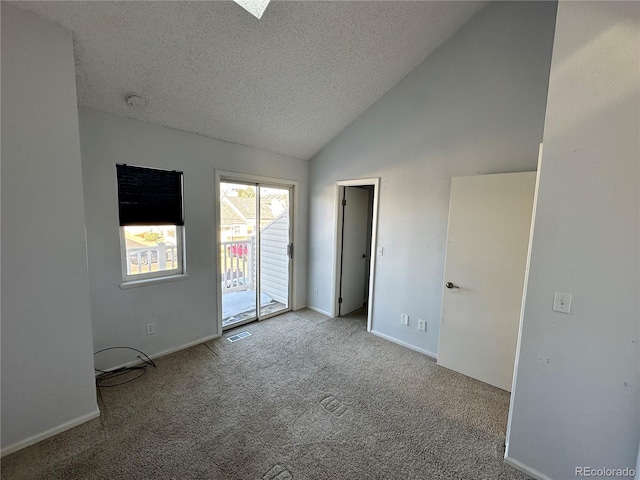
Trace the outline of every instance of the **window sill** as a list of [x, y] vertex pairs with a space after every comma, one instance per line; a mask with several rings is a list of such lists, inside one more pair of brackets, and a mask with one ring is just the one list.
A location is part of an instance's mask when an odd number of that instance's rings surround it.
[[127, 289], [145, 286], [155, 284], [171, 282], [183, 280], [190, 278], [187, 274], [178, 274], [174, 275], [160, 277], [149, 278], [138, 280], [126, 281], [120, 284], [120, 289]]

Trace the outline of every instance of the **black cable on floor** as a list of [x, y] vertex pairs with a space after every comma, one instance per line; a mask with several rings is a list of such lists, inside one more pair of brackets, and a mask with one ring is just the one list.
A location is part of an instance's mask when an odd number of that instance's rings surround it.
[[[117, 349], [126, 349], [135, 351], [143, 355], [144, 359], [141, 355], [136, 356], [146, 365], [139, 365], [128, 367], [123, 367], [110, 371], [105, 371], [98, 369], [94, 369], [95, 371], [100, 372], [96, 377], [96, 386], [99, 388], [106, 388], [120, 386], [137, 379], [146, 374], [146, 370], [147, 366], [157, 367], [151, 358], [143, 352], [132, 347], [108, 347], [95, 352], [94, 356], [102, 352]], [[132, 372], [137, 372], [136, 376], [127, 380], [112, 384], [103, 384], [107, 381]]]

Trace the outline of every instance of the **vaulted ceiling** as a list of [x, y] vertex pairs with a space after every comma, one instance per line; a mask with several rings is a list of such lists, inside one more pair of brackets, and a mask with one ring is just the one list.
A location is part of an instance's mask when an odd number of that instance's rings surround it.
[[[85, 107], [308, 160], [390, 89], [484, 6], [485, 2], [389, 1], [347, 1], [271, 2], [260, 21], [231, 1], [132, 1], [122, 2], [100, 1], [8, 2], [22, 9], [31, 10], [73, 31], [76, 65], [78, 104]], [[146, 108], [134, 110], [124, 101], [128, 93], [140, 93], [146, 100]]]

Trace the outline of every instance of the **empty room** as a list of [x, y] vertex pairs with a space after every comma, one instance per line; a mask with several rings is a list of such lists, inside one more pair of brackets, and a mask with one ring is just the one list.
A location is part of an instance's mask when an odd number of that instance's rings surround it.
[[577, 1], [52, 1], [1, 1], [1, 229], [0, 472], [2, 479], [499, 479], [640, 478], [640, 2]]

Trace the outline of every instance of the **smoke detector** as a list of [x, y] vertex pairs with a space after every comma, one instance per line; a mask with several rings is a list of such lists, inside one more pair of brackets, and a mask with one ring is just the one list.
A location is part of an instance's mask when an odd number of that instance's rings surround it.
[[129, 106], [133, 109], [137, 110], [141, 110], [145, 108], [146, 106], [146, 101], [141, 95], [135, 94], [130, 94], [126, 96], [126, 101]]

